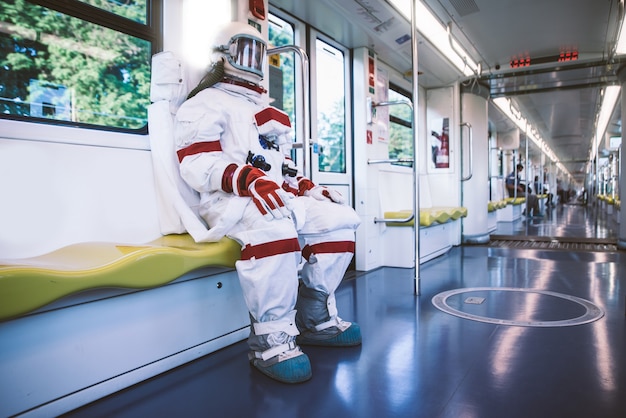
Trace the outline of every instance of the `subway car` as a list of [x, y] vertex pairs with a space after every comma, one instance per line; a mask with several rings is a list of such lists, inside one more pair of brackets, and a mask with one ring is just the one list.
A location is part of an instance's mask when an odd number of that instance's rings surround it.
[[[626, 417], [626, 213], [621, 213], [621, 195], [626, 193], [621, 145], [626, 57], [625, 0], [210, 0], [2, 0], [0, 10], [0, 417], [135, 417], [140, 416], [243, 417]], [[217, 52], [241, 62], [256, 60], [257, 93], [282, 119], [288, 176], [306, 179], [329, 196], [341, 196], [342, 206], [360, 220], [345, 240], [347, 261], [331, 301], [344, 322], [360, 328], [357, 342], [349, 346], [298, 345], [311, 364], [307, 378], [292, 385], [269, 377], [249, 355], [249, 343], [260, 333], [248, 300], [251, 293], [238, 268], [246, 261], [248, 277], [268, 275], [238, 236], [219, 231], [200, 214], [212, 208], [185, 176], [188, 154], [177, 143], [181, 114], [202, 88], [231, 83], [215, 66]], [[241, 173], [269, 171], [270, 165], [250, 150], [246, 161], [221, 188], [247, 203], [258, 202]], [[237, 21], [255, 34], [258, 55], [215, 43], [221, 28]], [[294, 237], [292, 286], [304, 286], [311, 258]], [[239, 111], [225, 112], [227, 96], [209, 104], [224, 118], [238, 120]], [[299, 225], [295, 208], [283, 215], [282, 225]], [[283, 289], [286, 278], [276, 273], [271, 292]], [[193, 155], [227, 151], [207, 146]], [[308, 341], [294, 331], [290, 341]], [[319, 218], [335, 219], [332, 209]]]

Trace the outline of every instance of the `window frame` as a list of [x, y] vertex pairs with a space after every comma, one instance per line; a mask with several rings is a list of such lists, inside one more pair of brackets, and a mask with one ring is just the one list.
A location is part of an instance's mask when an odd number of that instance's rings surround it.
[[[146, 0], [146, 24], [131, 20], [116, 14], [77, 0], [56, 1], [52, 0], [27, 0], [28, 3], [44, 7], [84, 21], [104, 27], [124, 35], [132, 36], [150, 42], [151, 46], [151, 56], [163, 50], [163, 0]], [[37, 124], [44, 125], [50, 128], [53, 126], [88, 129], [93, 130], [145, 135], [149, 132], [147, 123], [141, 128], [134, 129], [52, 119], [10, 114], [0, 114], [0, 121], [3, 125], [6, 121], [14, 121], [20, 124]], [[32, 137], [35, 132], [45, 132], [46, 129], [28, 128], [16, 135], [10, 135], [15, 131], [10, 127], [20, 126], [7, 122], [9, 135], [2, 135], [14, 139], [25, 139], [42, 140], [58, 142], [54, 139], [48, 138]], [[95, 144], [91, 141], [88, 142], [84, 140], [68, 141], [88, 145], [103, 145], [100, 140]], [[52, 137], [59, 136], [53, 133]]]

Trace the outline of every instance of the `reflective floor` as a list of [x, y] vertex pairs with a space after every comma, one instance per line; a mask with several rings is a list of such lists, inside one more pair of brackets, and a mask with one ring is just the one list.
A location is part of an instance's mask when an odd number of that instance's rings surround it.
[[[421, 295], [413, 295], [412, 269], [383, 268], [367, 273], [350, 273], [337, 292], [339, 311], [344, 319], [360, 322], [363, 334], [363, 346], [343, 349], [305, 348], [313, 364], [313, 378], [308, 383], [291, 386], [273, 382], [248, 366], [245, 341], [236, 344], [69, 414], [73, 417], [127, 417], [150, 416], [223, 417], [528, 417], [626, 417], [626, 253], [547, 250], [518, 250], [480, 246], [462, 246], [420, 266]], [[593, 230], [601, 237], [611, 237], [616, 233], [587, 213], [589, 208], [578, 206], [555, 207], [555, 218], [524, 220], [506, 226], [508, 234], [526, 231], [567, 236]], [[432, 298], [453, 289], [468, 289], [449, 297], [446, 303], [456, 311], [494, 320], [485, 322], [453, 315], [434, 307]], [[587, 323], [572, 326], [569, 321], [585, 315], [586, 307], [570, 297], [585, 300], [603, 314]], [[507, 291], [503, 288], [539, 290], [552, 293]], [[497, 320], [519, 322], [527, 325], [508, 325]]]
[[[498, 223], [496, 234], [566, 237], [606, 239], [616, 239], [619, 231], [619, 226], [616, 221], [616, 215], [608, 212], [605, 208], [599, 209], [592, 205], [564, 204], [559, 204], [552, 207], [544, 207], [542, 212], [543, 217], [524, 218], [520, 221], [509, 223]], [[609, 206], [609, 210], [613, 210], [613, 207]]]

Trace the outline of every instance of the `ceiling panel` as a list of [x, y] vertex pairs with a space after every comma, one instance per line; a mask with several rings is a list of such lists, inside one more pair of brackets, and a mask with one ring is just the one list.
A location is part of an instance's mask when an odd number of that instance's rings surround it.
[[[578, 178], [585, 169], [595, 131], [595, 118], [601, 102], [601, 91], [606, 85], [617, 84], [616, 70], [623, 64], [623, 59], [611, 57], [620, 19], [619, 0], [425, 0], [443, 23], [451, 23], [453, 36], [484, 66], [481, 80], [489, 86], [492, 97], [509, 96], [529, 120], [571, 173]], [[510, 126], [500, 117], [495, 117], [496, 107], [490, 105], [490, 118], [497, 130], [506, 130]], [[458, 1], [475, 1], [478, 11], [464, 15], [458, 11]], [[577, 59], [559, 63], [560, 53], [577, 52]], [[511, 67], [512, 61], [522, 59], [525, 65], [530, 58], [528, 66]], [[614, 129], [621, 128], [619, 109], [614, 118]]]
[[[487, 85], [493, 97], [509, 96], [523, 112], [571, 173], [575, 175], [584, 169], [595, 130], [594, 125], [603, 86], [617, 83], [616, 70], [626, 63], [623, 57], [612, 57], [610, 53], [614, 45], [620, 20], [620, 0], [424, 0], [443, 25], [450, 24], [452, 35], [476, 61], [481, 63], [483, 71], [478, 80]], [[384, 0], [321, 0], [315, 1], [271, 0], [272, 4], [305, 21], [350, 48], [365, 46], [375, 49], [381, 59], [401, 71], [409, 70], [411, 65], [409, 42], [400, 46], [395, 41], [399, 34], [409, 33], [408, 22]], [[420, 85], [428, 89], [464, 81], [456, 70], [420, 36], [419, 55]], [[509, 130], [514, 125], [501, 116], [496, 107], [489, 105], [490, 126], [499, 131]], [[621, 132], [621, 116], [618, 105], [610, 129]], [[559, 63], [559, 54], [576, 51], [577, 59]], [[512, 68], [510, 64], [513, 60], [530, 58], [530, 66]]]

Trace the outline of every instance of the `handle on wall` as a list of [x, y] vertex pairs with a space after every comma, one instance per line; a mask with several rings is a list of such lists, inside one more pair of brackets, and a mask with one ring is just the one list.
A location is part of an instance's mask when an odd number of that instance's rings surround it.
[[472, 127], [470, 123], [465, 122], [460, 125], [461, 127], [465, 126], [468, 128], [469, 136], [469, 174], [467, 177], [463, 177], [462, 176], [461, 181], [467, 181], [471, 179], [473, 175], [473, 146]]

